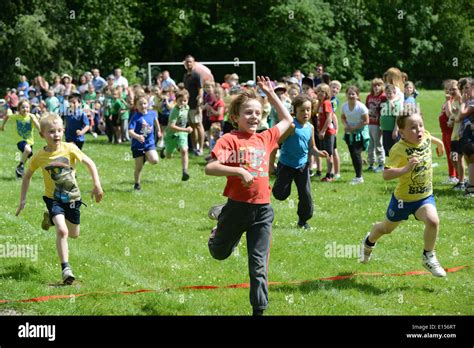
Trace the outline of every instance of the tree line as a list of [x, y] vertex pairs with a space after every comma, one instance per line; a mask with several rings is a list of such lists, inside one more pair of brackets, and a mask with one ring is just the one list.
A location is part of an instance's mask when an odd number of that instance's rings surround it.
[[441, 80], [473, 75], [474, 37], [474, 2], [467, 0], [414, 0], [410, 1], [344, 0], [266, 0], [254, 1], [198, 0], [192, 1], [170, 0], [109, 0], [3, 0], [0, 15], [0, 88], [17, 86], [20, 73], [32, 78], [43, 74], [50, 82], [55, 74], [66, 73], [76, 76], [97, 66], [106, 75], [115, 67], [121, 67], [126, 77], [132, 82], [146, 83], [147, 61], [180, 61], [189, 53], [201, 61], [228, 60], [256, 60], [258, 72], [277, 78], [291, 74], [294, 69], [301, 69], [304, 73], [313, 72], [316, 63], [323, 63], [333, 78], [359, 84], [383, 73], [388, 67], [397, 66], [419, 85], [429, 88], [441, 88]]

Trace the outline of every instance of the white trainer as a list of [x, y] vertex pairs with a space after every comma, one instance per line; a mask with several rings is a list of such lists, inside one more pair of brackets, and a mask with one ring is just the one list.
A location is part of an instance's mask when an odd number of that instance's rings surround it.
[[435, 251], [434, 250], [422, 255], [422, 265], [435, 276], [438, 277], [443, 277], [447, 276], [445, 271], [441, 266], [438, 260], [437, 260]]
[[368, 232], [366, 236], [363, 238], [360, 249], [360, 255], [359, 262], [363, 263], [367, 263], [370, 261], [372, 252], [375, 247], [375, 245], [373, 246], [372, 247], [367, 245], [366, 242], [367, 239], [370, 234], [370, 232]]
[[67, 285], [71, 285], [74, 282], [75, 278], [70, 267], [67, 267], [62, 270], [62, 275], [63, 283]]
[[357, 178], [359, 177], [356, 177], [352, 179], [350, 183], [351, 185], [355, 185], [359, 184], [364, 183], [364, 181], [363, 177]]

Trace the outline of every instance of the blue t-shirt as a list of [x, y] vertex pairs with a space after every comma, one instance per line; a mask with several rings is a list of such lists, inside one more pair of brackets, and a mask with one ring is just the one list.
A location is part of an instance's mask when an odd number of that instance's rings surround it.
[[84, 135], [78, 136], [76, 133], [77, 130], [82, 130], [86, 126], [90, 124], [87, 116], [82, 109], [78, 109], [74, 111], [72, 109], [68, 109], [65, 115], [66, 125], [65, 134], [66, 138], [66, 142], [72, 142], [81, 141], [79, 142], [85, 141]]
[[30, 86], [28, 82], [26, 81], [22, 81], [18, 83], [18, 88], [19, 90], [24, 87], [24, 89], [22, 90], [26, 91], [28, 90]]
[[404, 103], [407, 104], [409, 103], [416, 104], [416, 98], [415, 100], [414, 96], [410, 95], [409, 97], [405, 97]]
[[306, 123], [304, 126], [294, 119], [295, 133], [287, 138], [281, 147], [279, 161], [283, 164], [290, 167], [297, 169], [304, 167], [308, 161], [308, 155], [309, 143], [311, 139], [313, 133], [313, 129], [310, 123]]
[[145, 139], [145, 143], [141, 143], [137, 140], [133, 138], [131, 144], [131, 148], [135, 150], [151, 150], [156, 148], [155, 144], [154, 133], [154, 122], [157, 117], [157, 113], [153, 110], [149, 110], [145, 115], [139, 112], [134, 113], [130, 120], [129, 125], [129, 129], [132, 129], [136, 134], [143, 135]]

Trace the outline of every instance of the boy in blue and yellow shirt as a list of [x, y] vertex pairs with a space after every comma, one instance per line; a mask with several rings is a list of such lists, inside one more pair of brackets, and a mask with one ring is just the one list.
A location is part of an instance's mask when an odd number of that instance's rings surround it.
[[17, 114], [6, 113], [2, 126], [0, 127], [0, 131], [4, 131], [7, 121], [11, 120], [15, 122], [16, 130], [17, 146], [18, 150], [22, 153], [20, 162], [16, 169], [16, 174], [17, 178], [22, 178], [24, 171], [24, 165], [28, 159], [33, 155], [32, 150], [34, 143], [34, 136], [33, 127], [39, 129], [39, 124], [36, 116], [30, 113], [30, 105], [28, 101], [24, 100], [19, 104], [20, 112]]
[[422, 265], [436, 277], [445, 277], [446, 273], [436, 258], [435, 245], [439, 229], [439, 219], [433, 194], [432, 181], [432, 157], [431, 146], [433, 142], [437, 147], [437, 155], [441, 157], [445, 150], [442, 141], [434, 137], [424, 129], [423, 119], [418, 111], [412, 108], [405, 111], [403, 115], [397, 116], [397, 123], [402, 139], [392, 147], [388, 161], [385, 166], [383, 176], [384, 180], [400, 179], [392, 197], [384, 221], [375, 224], [363, 240], [360, 260], [363, 264], [369, 261], [376, 242], [382, 235], [391, 233], [403, 220], [407, 220], [412, 213], [417, 220], [423, 221], [425, 225], [424, 234], [424, 249], [422, 257]]

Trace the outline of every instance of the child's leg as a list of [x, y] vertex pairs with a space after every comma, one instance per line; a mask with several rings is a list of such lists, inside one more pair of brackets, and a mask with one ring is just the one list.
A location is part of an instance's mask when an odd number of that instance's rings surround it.
[[279, 162], [277, 165], [276, 174], [276, 179], [273, 186], [272, 191], [274, 197], [278, 200], [284, 201], [290, 195], [291, 191], [291, 187], [295, 174], [296, 170], [290, 167], [286, 166]]
[[115, 126], [114, 129], [115, 134], [116, 138], [116, 142], [119, 143], [123, 142], [122, 141], [121, 132], [121, 127], [119, 126]]
[[276, 156], [278, 151], [278, 147], [271, 152], [269, 160], [269, 174], [271, 175], [275, 174], [276, 169], [275, 164]]
[[383, 222], [379, 222], [374, 224], [368, 237], [368, 241], [375, 244], [377, 241], [382, 235], [391, 233], [400, 223], [401, 221], [392, 222], [385, 218]]
[[61, 214], [53, 216], [52, 220], [56, 228], [57, 237], [56, 238], [56, 245], [59, 258], [61, 263], [68, 262], [69, 258], [68, 249], [68, 244], [67, 239], [69, 235], [68, 227], [66, 223], [65, 216]]
[[74, 224], [67, 220], [65, 220], [68, 231], [68, 235], [70, 239], [71, 238], [75, 239], [79, 237], [80, 231], [80, 225], [78, 224]]
[[462, 153], [460, 153], [462, 152], [458, 153], [458, 163], [457, 170], [458, 174], [459, 182], [463, 183], [465, 178], [465, 168], [464, 157]]
[[309, 171], [309, 167], [307, 164], [304, 169], [295, 171], [294, 180], [297, 187], [299, 200], [298, 205], [298, 209], [297, 213], [299, 218], [298, 224], [302, 226], [313, 216], [313, 202], [311, 194], [311, 188]]
[[211, 235], [208, 241], [208, 246], [210, 253], [214, 259], [223, 260], [229, 257], [238, 244], [243, 233], [248, 227], [248, 220], [251, 215], [249, 209], [252, 205], [250, 204], [228, 200], [218, 217], [218, 222], [217, 227], [212, 230]]
[[375, 146], [376, 154], [378, 161], [379, 166], [383, 166], [385, 162], [385, 154], [382, 141], [382, 132], [379, 127], [380, 126], [377, 126], [377, 130], [375, 138]]
[[451, 134], [447, 133], [442, 133], [442, 141], [444, 145], [447, 156], [448, 168], [448, 175], [451, 177], [457, 177], [457, 175], [455, 167], [451, 159]]
[[187, 147], [185, 148], [181, 148], [180, 153], [181, 153], [181, 157], [182, 167], [183, 172], [187, 172], [188, 170], [188, 157], [189, 159], [188, 153], [188, 149]]
[[369, 125], [369, 137], [370, 135], [368, 150], [368, 161], [369, 167], [373, 167], [373, 166], [375, 162], [375, 152], [376, 132], [376, 127], [379, 128], [375, 125]]
[[425, 222], [424, 237], [424, 247], [425, 251], [431, 251], [435, 249], [435, 244], [439, 229], [439, 219], [436, 207], [431, 204], [425, 204], [416, 211], [415, 216], [418, 220]]
[[340, 173], [340, 159], [339, 154], [337, 148], [334, 149], [333, 158], [333, 172], [335, 175], [339, 175]]
[[150, 150], [145, 152], [145, 155], [148, 162], [153, 165], [158, 163], [159, 161], [158, 154], [156, 150]]
[[271, 243], [272, 225], [274, 216], [273, 209], [269, 203], [261, 206], [254, 206], [255, 220], [247, 231], [247, 243], [250, 283], [250, 302], [254, 311], [262, 311], [266, 309], [268, 305], [268, 267]]
[[32, 152], [31, 146], [27, 144], [27, 146], [26, 144], [22, 153], [21, 160], [21, 164], [25, 164]]
[[134, 179], [136, 184], [140, 184], [141, 178], [141, 174], [144, 164], [144, 157], [142, 156], [135, 158], [135, 162]]

